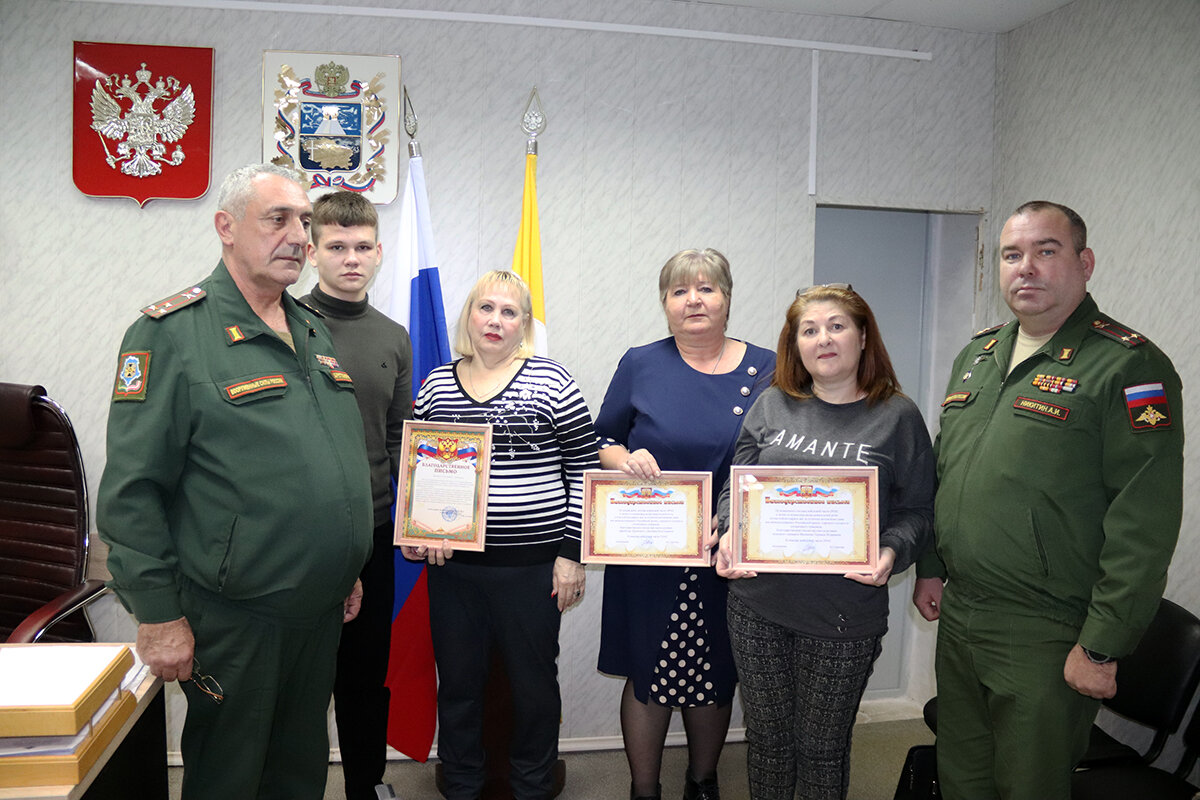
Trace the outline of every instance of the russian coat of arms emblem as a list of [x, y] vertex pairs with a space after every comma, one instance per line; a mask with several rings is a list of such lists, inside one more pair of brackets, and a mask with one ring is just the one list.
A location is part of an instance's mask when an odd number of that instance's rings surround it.
[[[92, 128], [99, 136], [109, 166], [134, 177], [143, 178], [161, 173], [164, 165], [177, 166], [183, 162], [185, 153], [181, 145], [177, 144], [169, 159], [165, 157], [166, 143], [176, 143], [184, 136], [195, 117], [195, 101], [192, 85], [182, 86], [174, 76], [160, 77], [151, 85], [152, 73], [142, 61], [141, 68], [135, 72], [135, 82], [126, 74], [118, 84], [115, 72], [104, 80], [97, 79], [92, 92]], [[116, 141], [115, 154], [110, 151], [105, 139]], [[131, 103], [127, 110], [122, 107], [120, 99], [128, 99]]]
[[208, 189], [211, 136], [212, 48], [202, 48], [75, 42], [75, 76], [73, 173], [78, 189], [92, 196], [128, 196], [143, 204], [153, 198], [195, 199]]
[[399, 80], [399, 58], [392, 55], [387, 57], [266, 51], [264, 59], [264, 157], [276, 163], [299, 168], [309, 176], [311, 187], [333, 187], [359, 192], [375, 203], [389, 203], [397, 194], [398, 155], [388, 147], [391, 132], [389, 116], [398, 114]]

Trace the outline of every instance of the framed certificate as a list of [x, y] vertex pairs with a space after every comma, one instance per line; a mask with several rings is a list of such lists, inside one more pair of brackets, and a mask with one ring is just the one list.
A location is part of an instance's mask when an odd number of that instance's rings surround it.
[[587, 563], [642, 565], [709, 566], [710, 558], [703, 545], [711, 529], [711, 474], [707, 472], [664, 472], [658, 479], [644, 480], [616, 470], [589, 470], [584, 472], [583, 521], [581, 561]]
[[733, 567], [761, 572], [819, 573], [871, 573], [876, 568], [879, 547], [878, 476], [876, 467], [815, 467], [755, 465], [736, 465], [731, 468], [731, 523]]
[[450, 540], [456, 550], [483, 551], [485, 544], [486, 512], [492, 429], [490, 424], [440, 423], [407, 419], [405, 424], [398, 479], [396, 524], [394, 544], [420, 546], [439, 540]]

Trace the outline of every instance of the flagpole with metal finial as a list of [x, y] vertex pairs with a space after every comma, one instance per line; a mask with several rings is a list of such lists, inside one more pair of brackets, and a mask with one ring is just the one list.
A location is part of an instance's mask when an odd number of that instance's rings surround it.
[[410, 158], [421, 156], [420, 146], [419, 142], [415, 139], [418, 127], [418, 121], [409, 98], [406, 85], [403, 85], [403, 116], [405, 129], [410, 139], [408, 150]]
[[527, 142], [527, 154], [537, 155], [537, 136], [543, 132], [546, 126], [546, 117], [543, 111], [539, 95], [535, 85], [531, 91], [527, 104], [522, 117], [522, 128], [529, 138]]
[[541, 357], [548, 354], [542, 268], [542, 260], [536, 189], [537, 138], [545, 129], [547, 122], [536, 87], [534, 85], [522, 116], [521, 126], [527, 137], [525, 180], [521, 219], [513, 260], [513, 271], [525, 281], [530, 291], [533, 316], [534, 337], [534, 352]]

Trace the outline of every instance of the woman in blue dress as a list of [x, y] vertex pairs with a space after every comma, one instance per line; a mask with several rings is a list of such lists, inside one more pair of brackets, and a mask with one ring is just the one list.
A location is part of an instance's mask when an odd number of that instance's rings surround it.
[[[775, 361], [774, 352], [725, 336], [733, 284], [727, 259], [719, 252], [708, 249], [683, 251], [670, 258], [659, 273], [659, 292], [671, 337], [630, 350], [621, 358], [596, 421], [602, 466], [642, 478], [655, 478], [663, 471], [711, 471], [715, 488], [725, 484], [744, 412], [768, 384]], [[719, 799], [716, 768], [728, 729], [736, 677], [726, 625], [726, 585], [710, 568], [606, 566], [599, 670], [627, 678], [621, 701], [621, 726], [631, 773], [631, 798], [659, 798], [662, 752], [673, 709], [680, 707], [687, 737], [689, 764], [685, 780], [684, 800]]]

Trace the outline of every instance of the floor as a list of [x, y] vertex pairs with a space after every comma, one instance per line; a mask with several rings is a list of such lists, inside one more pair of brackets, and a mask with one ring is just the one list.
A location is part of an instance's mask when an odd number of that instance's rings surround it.
[[[907, 751], [912, 745], [932, 743], [933, 737], [920, 719], [861, 723], [854, 729], [849, 800], [892, 800]], [[559, 800], [625, 800], [628, 796], [628, 771], [623, 752], [618, 750], [562, 754], [567, 770], [566, 785]], [[385, 777], [392, 786], [399, 800], [437, 800], [439, 796], [434, 785], [434, 766], [432, 761], [425, 764], [406, 760], [390, 762]], [[749, 795], [747, 786], [744, 743], [726, 745], [720, 768], [720, 785], [723, 800], [747, 800]], [[686, 767], [686, 749], [672, 746], [665, 753], [662, 777], [663, 797], [670, 800], [682, 796], [683, 774]], [[332, 763], [324, 800], [345, 800], [340, 766]], [[171, 768], [171, 799], [177, 800], [182, 769]]]

